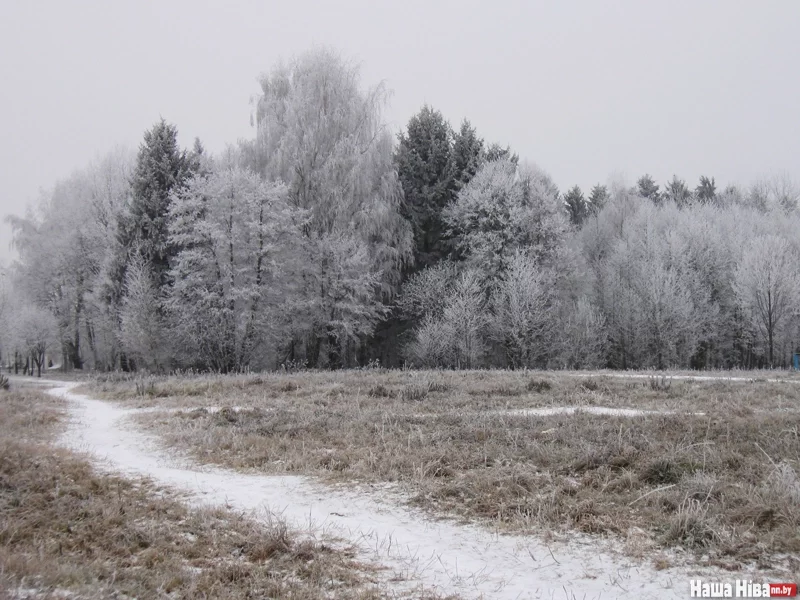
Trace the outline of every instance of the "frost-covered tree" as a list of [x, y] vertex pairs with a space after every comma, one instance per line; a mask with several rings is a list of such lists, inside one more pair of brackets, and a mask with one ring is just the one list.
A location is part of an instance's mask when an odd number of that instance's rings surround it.
[[46, 355], [56, 343], [57, 325], [51, 312], [34, 304], [20, 303], [15, 306], [11, 316], [11, 336], [13, 340], [12, 345], [20, 350], [21, 354], [29, 359], [30, 375], [36, 368], [37, 376], [41, 378], [41, 371], [45, 364]]
[[623, 224], [619, 238], [603, 264], [602, 301], [608, 328], [612, 365], [624, 368], [647, 366], [661, 368], [688, 364], [709, 325], [708, 298], [700, 297], [702, 289], [693, 294], [695, 273], [685, 259], [685, 244], [670, 225], [664, 209], [645, 204]]
[[345, 326], [327, 309], [342, 302], [329, 296], [339, 287], [318, 284], [329, 276], [331, 260], [345, 271], [355, 268], [352, 260], [344, 260], [344, 248], [360, 261], [368, 261], [358, 267], [366, 280], [379, 282], [378, 290], [370, 298], [359, 291], [373, 286], [362, 281], [357, 285], [348, 275], [354, 295], [349, 300], [364, 303], [361, 307], [352, 306], [352, 313], [371, 314], [384, 311], [380, 301], [392, 297], [400, 283], [403, 268], [412, 257], [412, 236], [410, 227], [401, 214], [403, 191], [395, 169], [392, 136], [381, 119], [387, 93], [381, 85], [362, 92], [358, 70], [334, 52], [323, 48], [304, 54], [287, 65], [280, 65], [261, 80], [262, 94], [258, 100], [256, 112], [257, 138], [249, 150], [251, 165], [269, 181], [282, 181], [287, 185], [289, 204], [309, 212], [303, 233], [308, 241], [308, 280], [315, 282], [305, 288], [317, 297], [309, 297], [305, 304], [311, 311], [304, 323], [296, 322], [297, 335], [288, 343], [290, 356], [300, 349], [313, 366], [320, 357], [320, 342], [325, 344], [328, 364], [337, 363], [342, 350], [332, 346], [333, 338], [342, 341], [350, 336], [335, 336], [334, 331], [357, 330], [362, 337], [368, 334], [371, 317], [361, 321], [358, 327]]
[[766, 352], [770, 366], [775, 366], [775, 352], [776, 340], [783, 332], [791, 317], [797, 313], [797, 303], [800, 298], [798, 286], [797, 254], [784, 238], [774, 235], [760, 235], [750, 241], [736, 270], [735, 279], [735, 290], [742, 309], [748, 315], [762, 342], [766, 344]]
[[[421, 323], [414, 333], [414, 337], [407, 350], [407, 354], [412, 363], [422, 366], [433, 367], [474, 368], [482, 365], [482, 359], [487, 348], [485, 328], [488, 322], [488, 314], [486, 310], [486, 295], [481, 282], [481, 274], [474, 270], [469, 269], [462, 272], [445, 288], [440, 290], [444, 300], [424, 316]], [[438, 271], [438, 277], [448, 277], [443, 271]]]
[[560, 307], [560, 318], [557, 325], [558, 329], [557, 344], [558, 352], [555, 356], [553, 362], [558, 366], [572, 369], [591, 368], [597, 368], [603, 366], [606, 362], [606, 344], [605, 319], [601, 312], [594, 306], [588, 297], [583, 296]]
[[552, 275], [529, 256], [520, 250], [512, 256], [505, 271], [495, 285], [491, 300], [491, 319], [488, 329], [489, 335], [502, 349], [508, 365], [514, 368], [541, 366], [545, 365], [551, 349], [557, 322], [557, 307]]
[[140, 253], [133, 253], [126, 269], [124, 285], [124, 292], [120, 314], [120, 330], [119, 337], [122, 347], [130, 360], [134, 361], [135, 366], [151, 370], [161, 370], [167, 366], [170, 347], [166, 320], [162, 315], [158, 284], [151, 270], [151, 266]]
[[136, 166], [131, 177], [131, 199], [126, 211], [121, 213], [118, 225], [119, 240], [123, 256], [119, 258], [120, 267], [116, 277], [122, 281], [124, 277], [124, 266], [128, 254], [134, 250], [148, 263], [158, 283], [159, 289], [164, 289], [168, 282], [169, 261], [176, 249], [169, 245], [168, 216], [172, 191], [182, 187], [191, 173], [192, 162], [186, 152], [180, 148], [177, 139], [177, 128], [162, 119], [145, 133], [137, 157]]
[[558, 192], [548, 175], [536, 167], [529, 165], [519, 167], [511, 160], [497, 160], [484, 164], [470, 183], [461, 190], [455, 202], [445, 210], [445, 219], [453, 233], [458, 251], [469, 263], [484, 273], [484, 277], [490, 277], [504, 270], [509, 259], [519, 250], [525, 248], [533, 258], [545, 264], [551, 258], [563, 239], [568, 224], [558, 200]]
[[598, 213], [605, 205], [609, 197], [608, 188], [604, 185], [596, 184], [591, 191], [588, 200], [588, 211], [592, 214]]
[[178, 250], [169, 276], [174, 282], [169, 292], [168, 309], [173, 334], [184, 361], [190, 364], [223, 372], [236, 371], [253, 365], [266, 366], [264, 358], [265, 346], [274, 345], [283, 320], [279, 308], [284, 303], [297, 306], [298, 264], [302, 252], [299, 239], [306, 212], [289, 206], [285, 185], [264, 182], [257, 175], [244, 171], [230, 158], [212, 173], [191, 178], [184, 187], [173, 194], [170, 211], [170, 244]]
[[[110, 281], [106, 268], [112, 254], [117, 214], [127, 197], [130, 155], [123, 150], [116, 150], [83, 169], [58, 182], [52, 190], [44, 192], [37, 205], [31, 208], [25, 218], [12, 218], [13, 241], [19, 255], [14, 271], [16, 284], [25, 295], [38, 306], [49, 309], [58, 321], [64, 368], [81, 368], [88, 358], [91, 367], [112, 366], [114, 361], [109, 358], [117, 331], [110, 329], [106, 313], [106, 297], [101, 291], [105, 283]], [[90, 348], [88, 354], [84, 348], [85, 340]]]
[[509, 161], [515, 164], [519, 164], [519, 158], [518, 154], [512, 152], [510, 146], [503, 147], [497, 143], [491, 143], [491, 144], [484, 146], [481, 158], [481, 163], [491, 162], [501, 160]]

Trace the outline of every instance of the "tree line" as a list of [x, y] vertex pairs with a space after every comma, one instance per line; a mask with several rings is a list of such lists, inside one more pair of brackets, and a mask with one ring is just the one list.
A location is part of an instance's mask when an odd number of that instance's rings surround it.
[[425, 105], [395, 139], [381, 119], [388, 93], [382, 85], [363, 90], [357, 69], [330, 49], [319, 49], [277, 66], [260, 80], [261, 92], [252, 114], [256, 134], [211, 157], [197, 139], [190, 150], [179, 147], [176, 127], [162, 120], [147, 131], [136, 154], [117, 149], [54, 185], [23, 218], [10, 218], [18, 260], [0, 278], [0, 353], [9, 369], [40, 372], [48, 355], [67, 369], [166, 371], [181, 368], [226, 372], [282, 368], [338, 368], [372, 364], [454, 368], [720, 368], [786, 366], [798, 349], [800, 285], [800, 193], [787, 176], [770, 177], [743, 189], [731, 185], [719, 191], [715, 179], [703, 176], [693, 189], [676, 176], [662, 187], [648, 174], [631, 186], [618, 179], [594, 186], [586, 196], [577, 185], [562, 194], [547, 173], [499, 144], [485, 142], [466, 119], [455, 130], [441, 113]]

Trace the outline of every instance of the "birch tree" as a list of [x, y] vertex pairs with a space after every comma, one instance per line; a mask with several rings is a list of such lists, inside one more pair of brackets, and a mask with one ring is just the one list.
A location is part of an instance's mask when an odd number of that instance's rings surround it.
[[[381, 117], [388, 95], [382, 84], [362, 92], [358, 70], [329, 49], [320, 49], [305, 54], [288, 64], [279, 65], [261, 80], [262, 93], [256, 107], [257, 140], [250, 148], [251, 165], [271, 181], [284, 181], [288, 188], [288, 202], [295, 207], [309, 212], [303, 231], [309, 247], [307, 280], [320, 282], [331, 272], [328, 265], [341, 248], [360, 248], [352, 256], [365, 257], [367, 278], [379, 282], [373, 297], [358, 292], [353, 298], [364, 305], [358, 309], [351, 303], [351, 314], [358, 312], [364, 317], [351, 329], [329, 311], [331, 305], [341, 305], [343, 301], [326, 296], [341, 288], [325, 285], [307, 285], [304, 289], [314, 296], [306, 299], [305, 306], [317, 310], [304, 323], [296, 322], [299, 338], [290, 341], [290, 356], [299, 344], [308, 361], [315, 365], [320, 356], [319, 345], [326, 347], [328, 364], [340, 361], [341, 349], [332, 344], [334, 339], [351, 339], [350, 333], [339, 335], [332, 332], [358, 331], [362, 340], [371, 330], [377, 305], [393, 296], [400, 282], [403, 267], [412, 257], [412, 239], [410, 227], [400, 213], [402, 189], [394, 167], [392, 138]], [[365, 289], [365, 281], [358, 284], [351, 278], [350, 291]], [[352, 261], [334, 260], [339, 265], [352, 269]]]

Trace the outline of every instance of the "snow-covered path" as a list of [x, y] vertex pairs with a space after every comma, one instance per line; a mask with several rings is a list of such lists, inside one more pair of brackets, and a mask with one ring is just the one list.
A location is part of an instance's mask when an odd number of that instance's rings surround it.
[[104, 468], [127, 474], [147, 476], [157, 482], [188, 494], [192, 502], [225, 506], [262, 515], [265, 508], [298, 527], [320, 527], [360, 545], [367, 560], [378, 561], [407, 582], [398, 589], [419, 586], [469, 598], [514, 599], [545, 598], [638, 598], [682, 598], [688, 596], [688, 576], [680, 569], [657, 571], [647, 564], [638, 566], [623, 556], [604, 547], [597, 540], [581, 539], [550, 547], [533, 536], [500, 536], [476, 527], [434, 520], [371, 492], [336, 491], [303, 477], [254, 475], [182, 464], [157, 450], [155, 442], [122, 421], [129, 411], [70, 392], [72, 385], [61, 384], [48, 392], [68, 400], [73, 419], [61, 443], [71, 448], [92, 453]]

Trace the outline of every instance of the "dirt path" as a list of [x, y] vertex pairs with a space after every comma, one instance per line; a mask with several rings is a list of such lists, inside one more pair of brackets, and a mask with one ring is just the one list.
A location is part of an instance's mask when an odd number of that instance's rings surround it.
[[333, 490], [304, 477], [253, 475], [183, 464], [155, 450], [156, 443], [124, 422], [130, 411], [70, 392], [72, 385], [52, 381], [57, 387], [48, 392], [68, 400], [73, 420], [61, 442], [71, 448], [92, 453], [105, 468], [127, 474], [148, 476], [159, 483], [185, 492], [193, 502], [227, 506], [256, 514], [267, 509], [299, 527], [319, 527], [359, 544], [367, 560], [378, 561], [391, 570], [400, 590], [420, 585], [446, 594], [455, 593], [467, 598], [515, 599], [574, 598], [686, 598], [689, 576], [680, 568], [657, 572], [648, 563], [640, 567], [596, 540], [582, 539], [549, 546], [532, 536], [499, 536], [475, 527], [446, 521], [434, 521], [377, 493]]

